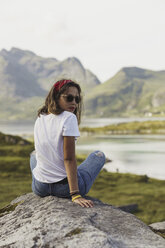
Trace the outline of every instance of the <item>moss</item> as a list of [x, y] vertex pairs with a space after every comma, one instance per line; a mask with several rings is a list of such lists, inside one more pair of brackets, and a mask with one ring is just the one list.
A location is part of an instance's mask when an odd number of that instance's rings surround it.
[[5, 207], [0, 209], [0, 217], [1, 217], [8, 214], [13, 211], [14, 211], [16, 207], [20, 204], [24, 202], [25, 201], [21, 201], [13, 204], [10, 204], [6, 206]]
[[160, 232], [156, 232], [156, 234], [157, 234], [164, 238], [165, 240], [165, 231], [164, 233]]
[[74, 235], [80, 234], [82, 231], [82, 229], [80, 228], [76, 228], [74, 229], [65, 235], [65, 237], [70, 237]]
[[158, 230], [160, 231], [156, 230], [155, 230], [151, 227], [150, 227], [153, 232], [159, 235], [165, 239], [165, 230], [162, 231]]

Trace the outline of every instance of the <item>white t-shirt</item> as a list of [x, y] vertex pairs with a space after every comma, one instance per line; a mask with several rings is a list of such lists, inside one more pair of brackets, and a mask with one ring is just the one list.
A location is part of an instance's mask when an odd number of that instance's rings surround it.
[[76, 115], [72, 113], [67, 111], [63, 111], [60, 115], [48, 114], [50, 115], [41, 115], [37, 119], [35, 123], [34, 130], [34, 137], [36, 154], [37, 164], [33, 171], [33, 175], [38, 181], [48, 183], [52, 183], [57, 182], [63, 179], [67, 176], [64, 164], [63, 143], [63, 136], [74, 136], [76, 140], [76, 138], [80, 136]]

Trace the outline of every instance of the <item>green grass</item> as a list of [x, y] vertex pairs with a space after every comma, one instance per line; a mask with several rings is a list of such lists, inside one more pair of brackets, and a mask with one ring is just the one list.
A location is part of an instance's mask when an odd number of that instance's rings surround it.
[[138, 116], [145, 116], [146, 112], [151, 112], [153, 116], [165, 116], [165, 103], [164, 99], [165, 89], [164, 84], [165, 72], [155, 72], [147, 70], [139, 70], [139, 68], [123, 68], [118, 72], [114, 76], [105, 82], [94, 87], [91, 91], [87, 91], [85, 95], [85, 114], [92, 117], [116, 117], [121, 116], [125, 117]]
[[111, 134], [165, 134], [165, 121], [149, 121], [139, 122], [135, 121], [137, 122], [122, 123], [110, 125], [103, 127], [92, 128], [86, 127], [80, 128], [81, 133], [82, 132], [86, 132], [100, 134], [98, 133]]
[[32, 144], [30, 145], [23, 146], [19, 145], [0, 146], [0, 208], [1, 208], [10, 203], [10, 201], [19, 196], [23, 194], [31, 191], [31, 174], [29, 164], [29, 156], [30, 152], [34, 149]]
[[[128, 174], [112, 173], [102, 170], [91, 189], [89, 193], [90, 196], [95, 197], [106, 203], [108, 203], [117, 206], [138, 203], [139, 210], [134, 214], [137, 216], [147, 224], [159, 221], [165, 221], [165, 181], [148, 178], [145, 176], [140, 176]], [[31, 175], [29, 163], [29, 156], [30, 152], [34, 149], [32, 144], [24, 146], [18, 145], [10, 146], [0, 146], [0, 208], [2, 208], [10, 203], [14, 199], [19, 196], [26, 193], [31, 192]], [[84, 155], [77, 155], [77, 163], [80, 164], [87, 157]]]
[[31, 192], [31, 177], [30, 173], [26, 175], [18, 173], [14, 173], [14, 175], [10, 175], [12, 174], [5, 172], [7, 173], [2, 173], [0, 176], [0, 208], [1, 208], [9, 204], [12, 200], [21, 195], [26, 193]]
[[29, 157], [30, 154], [33, 149], [34, 151], [34, 145], [32, 144], [30, 145], [23, 146], [19, 145], [6, 145], [4, 146], [0, 145], [0, 154], [1, 158], [3, 156], [18, 157]]
[[117, 206], [125, 205], [130, 204], [134, 204], [134, 203], [138, 204], [138, 212], [135, 213], [135, 215], [148, 224], [155, 222], [164, 221], [165, 219], [165, 181], [148, 178], [147, 176], [142, 176], [129, 174], [113, 173], [107, 172], [103, 170], [100, 173], [88, 195], [99, 199], [104, 202]]

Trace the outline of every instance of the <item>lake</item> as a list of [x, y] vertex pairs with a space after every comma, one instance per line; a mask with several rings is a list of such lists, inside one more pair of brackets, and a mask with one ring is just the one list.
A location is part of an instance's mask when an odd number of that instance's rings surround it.
[[[102, 127], [107, 125], [120, 123], [129, 122], [138, 121], [157, 120], [165, 120], [165, 117], [136, 117], [132, 118], [82, 118], [81, 124], [80, 127]], [[9, 121], [11, 122], [5, 121], [0, 121], [0, 132], [7, 133], [5, 134], [21, 135], [21, 136], [29, 134], [29, 135], [33, 133], [34, 121]]]
[[112, 136], [83, 137], [78, 140], [76, 147], [77, 153], [85, 153], [89, 154], [91, 152], [95, 150], [100, 150], [104, 152], [107, 158], [111, 159], [112, 161], [111, 163], [107, 163], [104, 167], [109, 171], [114, 172], [118, 171], [124, 173], [130, 173], [142, 175], [147, 175], [147, 176], [159, 179], [165, 179], [165, 135], [110, 135]]
[[[113, 161], [111, 163], [107, 163], [104, 167], [109, 171], [117, 171], [125, 173], [126, 172], [143, 175], [145, 174], [151, 177], [165, 180], [165, 135], [112, 135], [110, 136], [101, 136], [91, 137], [93, 136], [79, 138], [76, 145], [76, 149], [78, 153], [87, 153], [91, 152], [95, 150], [102, 150], [108, 158], [109, 158]], [[4, 123], [6, 122], [0, 123], [0, 131], [6, 133], [16, 135], [20, 135], [25, 138], [33, 136], [33, 130], [34, 122], [20, 122]], [[113, 118], [89, 119], [83, 120], [81, 126], [103, 126], [115, 123], [128, 122], [135, 121], [154, 120], [158, 119], [161, 120], [165, 120], [165, 118]]]

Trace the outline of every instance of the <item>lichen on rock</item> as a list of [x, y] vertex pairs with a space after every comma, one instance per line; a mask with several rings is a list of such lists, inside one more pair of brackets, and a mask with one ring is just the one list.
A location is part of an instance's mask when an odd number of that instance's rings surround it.
[[83, 208], [76, 204], [69, 199], [64, 199], [51, 196], [41, 198], [31, 193], [30, 193], [17, 198], [10, 204], [17, 207], [6, 215], [0, 218], [0, 247], [5, 247], [20, 248], [24, 247], [28, 248], [33, 247], [39, 247], [78, 248], [133, 248], [165, 248], [165, 240], [161, 237], [153, 232], [149, 227], [133, 215], [129, 213], [127, 213], [116, 207], [105, 204], [96, 199], [92, 199], [94, 202], [94, 208]]
[[17, 206], [22, 203], [24, 202], [22, 201], [16, 203], [10, 204], [0, 209], [0, 217], [1, 217], [11, 212], [12, 211], [14, 211]]

